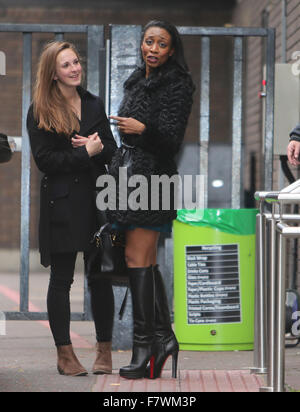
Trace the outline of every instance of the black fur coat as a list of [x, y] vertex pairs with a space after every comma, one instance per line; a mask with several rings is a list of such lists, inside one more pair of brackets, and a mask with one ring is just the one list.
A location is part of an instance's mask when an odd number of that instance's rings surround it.
[[[121, 138], [124, 143], [133, 147], [124, 151], [124, 146], [117, 149], [110, 166], [110, 173], [119, 183], [119, 167], [124, 165], [125, 158], [130, 156], [132, 160], [132, 169], [129, 175], [143, 175], [147, 180], [148, 184], [147, 209], [143, 206], [138, 210], [132, 210], [130, 206], [125, 210], [120, 210], [119, 203], [119, 198], [117, 194], [117, 211], [109, 211], [109, 221], [125, 224], [160, 225], [171, 221], [177, 217], [176, 208], [172, 200], [174, 189], [171, 184], [171, 198], [170, 207], [165, 207], [162, 203], [162, 189], [152, 192], [150, 182], [151, 176], [155, 175], [159, 176], [166, 175], [170, 177], [178, 174], [174, 156], [179, 152], [184, 136], [192, 105], [192, 96], [195, 89], [190, 75], [182, 72], [174, 63], [167, 63], [153, 73], [146, 80], [144, 67], [136, 69], [124, 84], [124, 96], [119, 111], [119, 117], [131, 117], [145, 124], [146, 128], [142, 135], [130, 135], [122, 134]], [[153, 196], [158, 197], [159, 207], [152, 207]], [[135, 190], [127, 188], [127, 197]], [[125, 190], [120, 183], [120, 189]]]

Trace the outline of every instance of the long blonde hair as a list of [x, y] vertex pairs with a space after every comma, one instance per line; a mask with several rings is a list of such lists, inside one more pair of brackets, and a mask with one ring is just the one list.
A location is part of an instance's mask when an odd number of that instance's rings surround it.
[[39, 60], [36, 81], [33, 96], [33, 101], [34, 117], [38, 123], [38, 127], [47, 131], [54, 130], [60, 134], [64, 134], [70, 137], [73, 131], [79, 131], [80, 127], [79, 121], [66, 99], [63, 95], [54, 79], [56, 72], [56, 58], [61, 51], [70, 48], [80, 60], [80, 57], [74, 45], [71, 43], [63, 41], [53, 41], [45, 45]]

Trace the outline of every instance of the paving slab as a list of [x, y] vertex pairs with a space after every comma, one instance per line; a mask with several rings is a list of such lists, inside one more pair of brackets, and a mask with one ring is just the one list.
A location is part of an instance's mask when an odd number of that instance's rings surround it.
[[186, 393], [195, 392], [199, 393], [208, 392], [253, 392], [251, 393], [259, 392], [259, 388], [264, 385], [264, 379], [255, 375], [251, 375], [249, 371], [241, 370], [228, 371], [214, 370], [180, 370], [177, 379], [171, 378], [171, 371], [168, 370], [163, 372], [160, 379], [152, 380], [145, 379], [135, 380], [128, 380], [120, 377], [116, 370], [112, 375], [103, 375], [98, 377], [93, 388], [93, 392], [122, 392], [165, 393]]

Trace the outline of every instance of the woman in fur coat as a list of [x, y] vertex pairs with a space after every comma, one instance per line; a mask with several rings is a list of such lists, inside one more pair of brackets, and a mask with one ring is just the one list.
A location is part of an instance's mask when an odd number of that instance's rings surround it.
[[[156, 378], [160, 376], [162, 368], [168, 356], [173, 355], [173, 376], [176, 376], [179, 346], [172, 329], [163, 279], [156, 262], [158, 238], [161, 232], [172, 232], [172, 222], [176, 217], [176, 206], [173, 197], [175, 189], [173, 185], [168, 195], [161, 187], [158, 191], [151, 185], [153, 176], [158, 177], [164, 175], [171, 177], [178, 174], [174, 157], [180, 150], [191, 109], [194, 86], [185, 61], [181, 39], [175, 26], [165, 22], [151, 21], [143, 30], [141, 45], [143, 64], [133, 72], [124, 85], [124, 97], [117, 116], [111, 116], [117, 123], [123, 145], [116, 152], [111, 163], [110, 172], [119, 184], [117, 210], [109, 210], [109, 217], [115, 228], [126, 232], [126, 247], [125, 251], [133, 305], [134, 335], [131, 365], [120, 369], [120, 376], [132, 379], [147, 377]], [[120, 167], [127, 167], [128, 176], [142, 176], [148, 187], [138, 197], [143, 197], [140, 208], [133, 207], [128, 198], [134, 195], [132, 188], [126, 189], [128, 204], [121, 208], [120, 200], [124, 185], [119, 181]], [[166, 208], [164, 194], [171, 200]], [[150, 367], [146, 367], [150, 360]]]

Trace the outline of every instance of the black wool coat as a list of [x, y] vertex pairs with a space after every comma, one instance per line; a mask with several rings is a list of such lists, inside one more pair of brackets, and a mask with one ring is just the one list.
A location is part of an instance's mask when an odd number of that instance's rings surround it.
[[73, 148], [69, 137], [52, 131], [48, 132], [38, 128], [33, 113], [33, 106], [30, 107], [27, 118], [27, 127], [33, 156], [38, 168], [44, 174], [41, 181], [40, 204], [39, 243], [42, 264], [46, 267], [51, 264], [51, 253], [82, 251], [88, 250], [91, 238], [97, 227], [95, 195], [96, 179], [99, 175], [106, 173], [105, 164], [109, 164], [117, 146], [111, 132], [108, 120], [101, 99], [93, 95], [80, 87], [78, 91], [81, 97], [81, 118], [79, 135], [86, 136], [98, 132], [104, 146], [103, 151], [90, 159], [85, 146]]
[[[145, 176], [148, 183], [148, 208], [142, 207], [138, 210], [133, 210], [129, 207], [123, 211], [118, 205], [119, 196], [117, 196], [117, 210], [108, 213], [111, 222], [117, 221], [122, 224], [151, 225], [159, 225], [170, 222], [177, 217], [176, 206], [173, 200], [173, 192], [171, 187], [171, 198], [169, 210], [165, 210], [162, 201], [162, 187], [159, 191], [151, 192], [151, 176], [155, 175], [159, 176], [166, 175], [170, 177], [178, 174], [177, 168], [174, 158], [178, 153], [182, 144], [193, 101], [194, 84], [189, 74], [184, 72], [174, 63], [167, 62], [146, 79], [144, 67], [137, 68], [124, 84], [124, 96], [118, 114], [123, 117], [131, 117], [145, 124], [146, 128], [142, 135], [133, 135], [121, 134], [121, 140], [132, 147], [129, 151], [133, 161], [131, 174]], [[116, 152], [111, 163], [109, 171], [118, 183], [119, 167], [124, 165], [124, 148], [120, 147]], [[151, 195], [158, 196], [158, 200], [159, 206], [158, 210], [151, 210]], [[129, 187], [127, 192], [129, 197], [132, 191]]]

